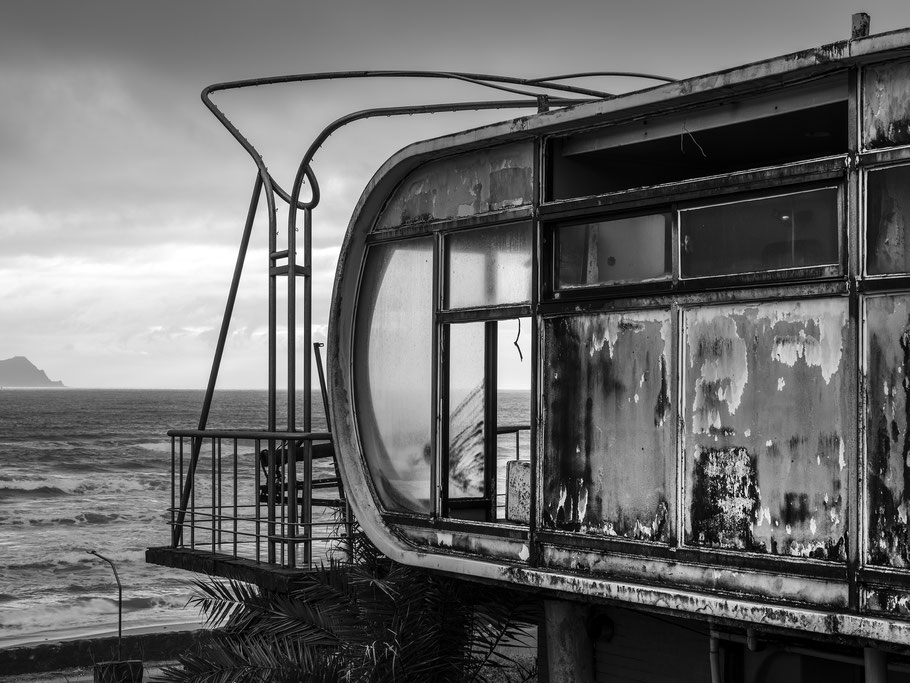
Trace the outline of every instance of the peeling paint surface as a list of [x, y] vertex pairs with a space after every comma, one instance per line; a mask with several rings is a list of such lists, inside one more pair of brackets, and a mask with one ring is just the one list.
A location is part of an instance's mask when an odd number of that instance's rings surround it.
[[667, 541], [671, 534], [670, 500], [674, 428], [669, 390], [672, 368], [670, 315], [668, 311], [615, 313], [569, 317], [546, 321], [546, 361], [549, 369], [544, 398], [546, 409], [544, 477], [544, 525], [553, 528], [644, 540]]
[[869, 588], [864, 590], [866, 607], [871, 611], [883, 612], [887, 614], [904, 618], [910, 618], [910, 594], [904, 591], [887, 588]]
[[910, 80], [910, 62], [906, 61], [879, 64], [867, 67], [863, 71], [863, 145], [865, 149], [877, 149], [900, 145], [910, 144], [910, 99], [907, 92], [907, 84]]
[[851, 404], [843, 345], [848, 331], [848, 303], [846, 298], [750, 305], [702, 307], [685, 312], [685, 393], [686, 541], [694, 545], [833, 560], [846, 559], [846, 491], [845, 426], [850, 424]]
[[506, 493], [505, 514], [507, 521], [525, 524], [530, 523], [531, 499], [531, 461], [512, 460], [506, 464]]
[[420, 167], [407, 176], [391, 197], [376, 224], [375, 230], [382, 230], [431, 221], [471, 216], [530, 204], [532, 200], [533, 145], [529, 142], [521, 142], [432, 161]]
[[907, 524], [910, 511], [910, 411], [908, 392], [910, 388], [910, 294], [872, 297], [866, 299], [867, 373], [867, 478], [869, 563], [882, 566], [910, 567], [910, 529]]

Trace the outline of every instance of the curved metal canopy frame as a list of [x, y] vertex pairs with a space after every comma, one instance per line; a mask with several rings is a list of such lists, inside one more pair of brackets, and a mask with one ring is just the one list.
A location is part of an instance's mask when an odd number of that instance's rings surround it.
[[[253, 193], [202, 408], [198, 429], [205, 430], [224, 350], [237, 291], [260, 194], [264, 192], [267, 206], [270, 260], [269, 279], [269, 368], [268, 431], [277, 430], [276, 355], [277, 300], [276, 275], [287, 274], [288, 330], [296, 330], [296, 277], [304, 276], [303, 339], [306, 357], [303, 367], [303, 433], [311, 430], [311, 365], [309, 356], [311, 344], [311, 276], [312, 211], [320, 202], [319, 184], [311, 165], [315, 154], [332, 134], [341, 128], [357, 121], [378, 117], [536, 107], [540, 111], [590, 102], [615, 96], [608, 92], [566, 84], [558, 81], [594, 77], [626, 77], [671, 82], [670, 78], [637, 72], [613, 71], [584, 72], [529, 79], [478, 73], [416, 70], [369, 70], [307, 73], [215, 83], [205, 88], [200, 95], [203, 103], [249, 155], [258, 169]], [[517, 96], [522, 99], [471, 101], [370, 108], [350, 113], [331, 122], [317, 135], [301, 159], [290, 192], [286, 191], [270, 174], [261, 154], [212, 100], [214, 93], [262, 86], [370, 78], [456, 80]], [[183, 524], [202, 441], [194, 438], [191, 458], [173, 533], [173, 545], [177, 547], [182, 537]], [[289, 205], [287, 250], [277, 251], [276, 195]], [[289, 399], [296, 395], [296, 335], [288, 333], [287, 390]], [[297, 212], [304, 211], [303, 266], [297, 265]], [[288, 399], [287, 432], [297, 432], [295, 401]], [[303, 201], [299, 198], [305, 181], [310, 184], [310, 198]], [[290, 458], [288, 480], [296, 477], [294, 461]], [[310, 441], [304, 444], [304, 462], [309, 464]], [[276, 266], [276, 260], [288, 259], [285, 266]], [[297, 519], [288, 519], [292, 527]]]

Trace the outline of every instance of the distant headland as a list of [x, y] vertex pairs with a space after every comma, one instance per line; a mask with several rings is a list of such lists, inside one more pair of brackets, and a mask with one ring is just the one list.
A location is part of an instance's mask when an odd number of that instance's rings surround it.
[[44, 371], [39, 369], [24, 356], [15, 356], [5, 360], [0, 360], [0, 388], [27, 388], [64, 387], [63, 381], [51, 381]]

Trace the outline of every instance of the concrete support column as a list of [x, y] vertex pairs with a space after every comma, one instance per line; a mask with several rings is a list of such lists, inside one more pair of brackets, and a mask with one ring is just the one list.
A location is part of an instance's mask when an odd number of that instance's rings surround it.
[[591, 608], [581, 603], [562, 600], [544, 600], [544, 635], [546, 654], [546, 665], [547, 683], [585, 683], [594, 681], [594, 645], [588, 631], [588, 626], [591, 615]]
[[887, 683], [888, 678], [887, 665], [887, 652], [876, 648], [866, 647], [864, 650], [865, 683]]

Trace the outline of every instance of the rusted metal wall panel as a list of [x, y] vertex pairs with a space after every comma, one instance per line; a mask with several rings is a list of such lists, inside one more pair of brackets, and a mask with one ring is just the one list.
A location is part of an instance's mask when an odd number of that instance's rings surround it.
[[867, 67], [863, 70], [863, 118], [862, 139], [864, 149], [877, 149], [900, 145], [910, 144], [910, 61], [902, 61], [878, 64]]
[[694, 545], [842, 561], [846, 559], [846, 496], [847, 454], [851, 452], [850, 424], [853, 407], [849, 389], [848, 302], [846, 298], [695, 308], [685, 312], [685, 395], [686, 541]]
[[430, 221], [465, 217], [532, 204], [533, 144], [528, 141], [471, 152], [426, 163], [407, 176], [391, 197], [376, 224], [375, 230], [383, 230]]
[[774, 601], [845, 608], [849, 605], [848, 586], [843, 577], [821, 578], [790, 574], [780, 568], [760, 570], [726, 565], [679, 561], [674, 555], [667, 559], [565, 547], [543, 543], [537, 555], [538, 566], [549, 570], [582, 572], [589, 577], [601, 577], [638, 583], [642, 582], [670, 587], [680, 590], [692, 589], [742, 595]]
[[669, 387], [673, 373], [670, 312], [665, 310], [566, 317], [546, 321], [546, 362], [549, 369], [545, 386], [544, 525], [553, 528], [645, 540], [667, 541], [672, 534], [672, 462], [674, 458], [674, 428]]
[[895, 567], [910, 567], [910, 528], [907, 523], [910, 509], [910, 403], [907, 396], [910, 389], [910, 294], [867, 297], [866, 307], [867, 376], [866, 391], [867, 400], [866, 479], [868, 506], [868, 560], [871, 564]]

